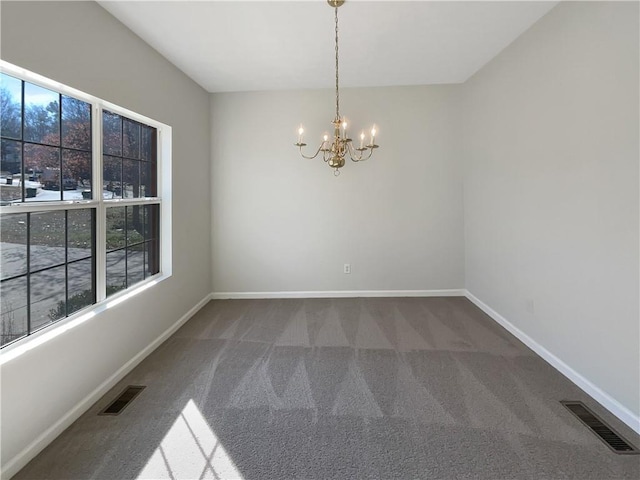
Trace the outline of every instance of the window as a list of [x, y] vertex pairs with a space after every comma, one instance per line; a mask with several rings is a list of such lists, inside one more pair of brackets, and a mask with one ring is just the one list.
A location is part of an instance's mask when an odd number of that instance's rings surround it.
[[106, 300], [144, 282], [170, 276], [170, 189], [168, 183], [170, 168], [170, 127], [18, 68], [1, 61], [0, 86], [0, 300], [1, 317], [0, 346], [4, 347], [45, 327], [83, 311], [104, 307]]
[[107, 296], [131, 286], [159, 272], [158, 243], [159, 212], [158, 205], [151, 205], [112, 207], [107, 209], [106, 275], [107, 291]]

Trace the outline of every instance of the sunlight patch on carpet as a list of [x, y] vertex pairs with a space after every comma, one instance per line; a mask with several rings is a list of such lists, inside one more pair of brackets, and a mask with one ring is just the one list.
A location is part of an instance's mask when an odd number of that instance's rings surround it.
[[173, 424], [137, 478], [142, 479], [236, 479], [243, 480], [242, 476], [217, 437], [193, 401], [190, 400]]

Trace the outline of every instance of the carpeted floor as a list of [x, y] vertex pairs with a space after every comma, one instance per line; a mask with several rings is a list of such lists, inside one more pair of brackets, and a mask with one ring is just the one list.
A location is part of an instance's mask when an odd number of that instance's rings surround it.
[[[15, 479], [132, 479], [136, 478], [351, 479], [589, 479], [640, 478], [640, 456], [617, 456], [572, 416], [558, 400], [582, 400], [636, 444], [639, 438], [536, 355], [463, 298], [360, 299], [213, 300], [30, 463]], [[96, 416], [128, 385], [148, 386], [120, 416]]]

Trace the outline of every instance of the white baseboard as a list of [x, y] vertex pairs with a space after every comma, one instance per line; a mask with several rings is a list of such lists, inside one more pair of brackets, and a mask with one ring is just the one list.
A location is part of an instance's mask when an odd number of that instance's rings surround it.
[[623, 405], [568, 365], [498, 313], [470, 292], [466, 290], [466, 297], [484, 312], [530, 348], [537, 354], [589, 395], [615, 416], [636, 432], [640, 434], [640, 417], [635, 414]]
[[212, 299], [266, 299], [277, 298], [281, 299], [288, 298], [346, 298], [369, 297], [424, 297], [447, 296], [466, 296], [466, 290], [462, 289], [446, 289], [444, 290], [369, 290], [347, 291], [291, 291], [269, 292], [216, 292], [212, 293]]
[[7, 479], [14, 475], [76, 420], [152, 352], [213, 298], [210, 293], [140, 352], [77, 404], [59, 420], [39, 436], [35, 440], [2, 466], [0, 478]]

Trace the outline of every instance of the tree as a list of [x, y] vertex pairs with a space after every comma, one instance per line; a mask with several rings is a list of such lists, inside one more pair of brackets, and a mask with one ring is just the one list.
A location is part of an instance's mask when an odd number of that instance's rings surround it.
[[[84, 186], [87, 180], [90, 184], [92, 170], [91, 155], [90, 151], [91, 147], [91, 127], [90, 118], [75, 117], [67, 119], [65, 110], [63, 110], [63, 147], [71, 147], [86, 150], [86, 151], [63, 149], [63, 176], [72, 178], [76, 180]], [[66, 106], [63, 102], [63, 108]]]
[[[21, 131], [21, 111], [20, 104], [14, 100], [9, 90], [4, 87], [0, 87], [0, 132], [3, 137], [14, 138], [19, 139]], [[21, 171], [21, 151], [19, 143], [9, 140], [2, 140], [0, 155], [1, 160], [0, 165], [0, 171], [4, 172], [17, 173]]]
[[[57, 132], [51, 132], [43, 137], [43, 143], [62, 146], [62, 178], [72, 178], [78, 181], [81, 185], [85, 186], [87, 181], [91, 182], [91, 112], [89, 104], [71, 97], [62, 97], [62, 137], [61, 141]], [[38, 151], [32, 160], [41, 166], [52, 167], [50, 158], [43, 158], [43, 155], [38, 156]], [[57, 158], [57, 168], [60, 168], [60, 159]], [[47, 156], [45, 150], [40, 153]]]
[[0, 132], [3, 137], [20, 139], [21, 123], [21, 111], [20, 104], [13, 99], [13, 97], [8, 89], [4, 87], [0, 87]]
[[31, 104], [25, 105], [24, 114], [24, 140], [40, 143], [47, 143], [53, 145], [60, 145], [59, 126], [60, 119], [59, 116], [59, 106], [58, 101], [51, 101], [47, 105], [35, 104]]

